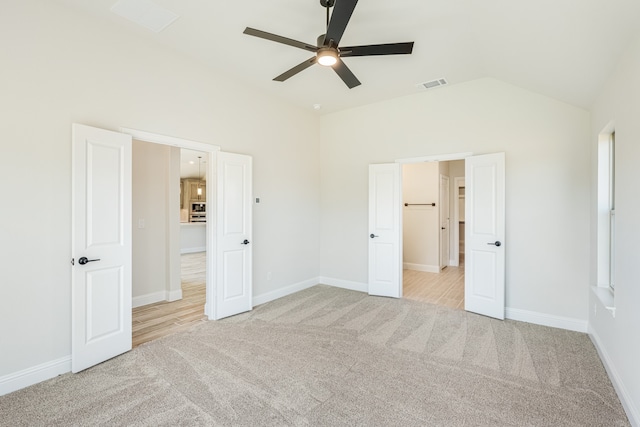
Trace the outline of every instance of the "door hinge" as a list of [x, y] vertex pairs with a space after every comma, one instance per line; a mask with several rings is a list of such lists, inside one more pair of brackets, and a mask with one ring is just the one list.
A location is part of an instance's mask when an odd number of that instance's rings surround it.
[[75, 263], [74, 258], [72, 258], [71, 261], [71, 262], [72, 267]]

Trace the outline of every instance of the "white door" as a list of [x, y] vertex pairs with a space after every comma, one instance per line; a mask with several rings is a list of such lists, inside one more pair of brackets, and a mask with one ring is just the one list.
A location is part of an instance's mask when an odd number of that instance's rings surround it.
[[466, 228], [465, 247], [465, 310], [504, 320], [505, 303], [505, 157], [503, 152], [466, 158], [465, 166], [465, 179], [466, 183], [465, 224]]
[[127, 351], [132, 347], [131, 219], [132, 141], [129, 135], [74, 124], [72, 128], [72, 195], [73, 199], [72, 218], [72, 372], [78, 372]]
[[369, 258], [369, 295], [393, 297], [398, 298], [402, 297], [401, 220], [401, 201], [400, 197], [401, 185], [401, 164], [378, 164], [369, 166], [369, 241], [368, 250]]
[[440, 219], [440, 269], [446, 268], [449, 264], [450, 254], [450, 210], [449, 187], [449, 176], [440, 175], [440, 189], [439, 193], [440, 211], [439, 209]]
[[216, 277], [214, 294], [215, 307], [214, 318], [219, 319], [252, 310], [252, 160], [251, 156], [220, 152], [217, 155], [216, 233], [217, 243], [215, 273]]

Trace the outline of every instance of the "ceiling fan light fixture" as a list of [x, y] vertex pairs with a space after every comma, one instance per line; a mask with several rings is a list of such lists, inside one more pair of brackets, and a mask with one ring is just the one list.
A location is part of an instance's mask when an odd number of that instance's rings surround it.
[[332, 66], [336, 64], [338, 60], [338, 54], [337, 50], [333, 48], [326, 47], [324, 48], [320, 48], [317, 53], [317, 61], [320, 65], [325, 66]]

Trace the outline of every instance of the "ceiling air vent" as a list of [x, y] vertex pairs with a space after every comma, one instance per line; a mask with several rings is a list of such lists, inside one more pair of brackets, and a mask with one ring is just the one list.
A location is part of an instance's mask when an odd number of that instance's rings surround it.
[[427, 89], [431, 89], [449, 84], [445, 78], [441, 78], [439, 79], [438, 79], [422, 83], [421, 83], [417, 86], [421, 86]]
[[137, 24], [157, 33], [162, 31], [179, 18], [179, 15], [154, 3], [152, 0], [119, 0], [111, 7], [111, 11]]

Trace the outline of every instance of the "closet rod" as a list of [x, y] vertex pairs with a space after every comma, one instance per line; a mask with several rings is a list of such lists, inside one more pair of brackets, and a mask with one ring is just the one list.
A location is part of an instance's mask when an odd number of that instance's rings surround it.
[[404, 206], [420, 205], [423, 206], [431, 206], [435, 207], [436, 205], [436, 203], [419, 204], [416, 204], [404, 203]]

